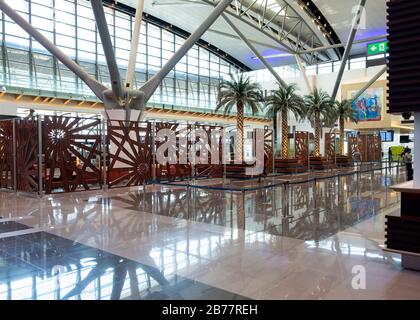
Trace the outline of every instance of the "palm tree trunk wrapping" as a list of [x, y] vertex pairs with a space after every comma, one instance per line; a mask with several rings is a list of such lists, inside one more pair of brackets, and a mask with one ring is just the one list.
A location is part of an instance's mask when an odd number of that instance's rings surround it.
[[343, 156], [344, 156], [344, 118], [342, 117], [340, 117], [339, 121], [340, 139], [340, 155]]
[[318, 157], [320, 156], [320, 144], [321, 128], [321, 124], [320, 117], [319, 113], [316, 113], [315, 116], [315, 156]]
[[284, 109], [283, 108], [281, 118], [282, 116], [282, 159], [287, 159], [289, 155], [289, 146], [288, 131], [289, 133], [288, 126], [288, 116], [287, 109]]
[[238, 160], [242, 162], [243, 160], [243, 140], [244, 120], [244, 109], [242, 101], [237, 101], [237, 133], [236, 152], [236, 156]]
[[278, 138], [277, 133], [278, 135], [277, 124], [277, 113], [275, 112], [273, 116], [273, 132], [274, 146], [275, 150], [273, 150], [273, 153], [276, 158], [277, 155], [277, 144]]

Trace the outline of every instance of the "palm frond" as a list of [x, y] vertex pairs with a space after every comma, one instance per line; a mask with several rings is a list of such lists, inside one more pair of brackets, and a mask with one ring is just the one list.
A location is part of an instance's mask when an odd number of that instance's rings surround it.
[[253, 115], [258, 112], [263, 99], [260, 86], [256, 83], [251, 82], [250, 77], [242, 73], [235, 75], [230, 74], [230, 80], [222, 80], [220, 84], [218, 93], [216, 111], [223, 109], [225, 114], [231, 113], [234, 106], [240, 101], [241, 101], [245, 109], [249, 109]]

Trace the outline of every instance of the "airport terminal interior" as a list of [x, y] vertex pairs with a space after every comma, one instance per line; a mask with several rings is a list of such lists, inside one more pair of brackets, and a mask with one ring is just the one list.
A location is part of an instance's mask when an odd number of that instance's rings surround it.
[[0, 300], [365, 300], [420, 299], [420, 111], [420, 58], [418, 51], [420, 12], [417, 1], [405, 0], [89, 0], [0, 0]]

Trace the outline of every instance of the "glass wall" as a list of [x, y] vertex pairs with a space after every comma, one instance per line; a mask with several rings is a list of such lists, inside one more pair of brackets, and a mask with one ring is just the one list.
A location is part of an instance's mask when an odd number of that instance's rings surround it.
[[[89, 0], [5, 0], [27, 20], [68, 55], [75, 60], [90, 74], [106, 85], [110, 87], [110, 78]], [[78, 94], [93, 97], [91, 90], [63, 65], [53, 57], [41, 46], [5, 15], [0, 13], [0, 32], [3, 44], [0, 53], [0, 81], [7, 86]], [[238, 72], [239, 68], [203, 47], [195, 45], [166, 77], [151, 99], [150, 103], [170, 105], [182, 109], [197, 108], [214, 109], [220, 79]], [[141, 34], [134, 86], [138, 88], [154, 75], [183, 43], [185, 39], [148, 21], [142, 21]], [[110, 32], [122, 78], [124, 81], [128, 62], [134, 17], [130, 14], [107, 7], [105, 10]]]
[[[341, 65], [341, 61], [333, 61], [329, 62], [310, 65], [306, 65], [306, 75], [313, 75], [326, 74], [338, 71]], [[365, 69], [367, 66], [367, 60], [371, 60], [376, 59], [387, 57], [387, 55], [381, 54], [383, 55], [369, 56], [358, 57], [350, 58], [347, 63], [345, 70]], [[296, 78], [301, 76], [299, 68], [297, 64], [293, 64], [291, 65], [280, 66], [274, 68], [281, 78], [286, 79]], [[248, 73], [253, 79], [254, 81], [261, 82], [275, 82], [276, 80], [268, 69], [262, 69], [249, 72]]]

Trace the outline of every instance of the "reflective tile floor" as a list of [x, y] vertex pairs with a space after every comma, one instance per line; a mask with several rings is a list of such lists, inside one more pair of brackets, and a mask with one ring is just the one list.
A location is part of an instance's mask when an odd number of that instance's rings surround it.
[[[131, 188], [46, 196], [41, 199], [0, 192], [0, 299], [292, 299], [420, 299], [420, 273], [402, 269], [399, 255], [383, 251], [385, 215], [399, 213], [399, 195], [388, 187], [405, 180], [405, 173], [394, 170], [389, 172], [364, 173], [259, 189], [257, 181], [245, 191], [210, 189], [203, 183], [196, 187], [187, 187], [180, 185], [158, 185], [141, 188]], [[366, 272], [366, 289], [354, 289], [354, 266]]]

